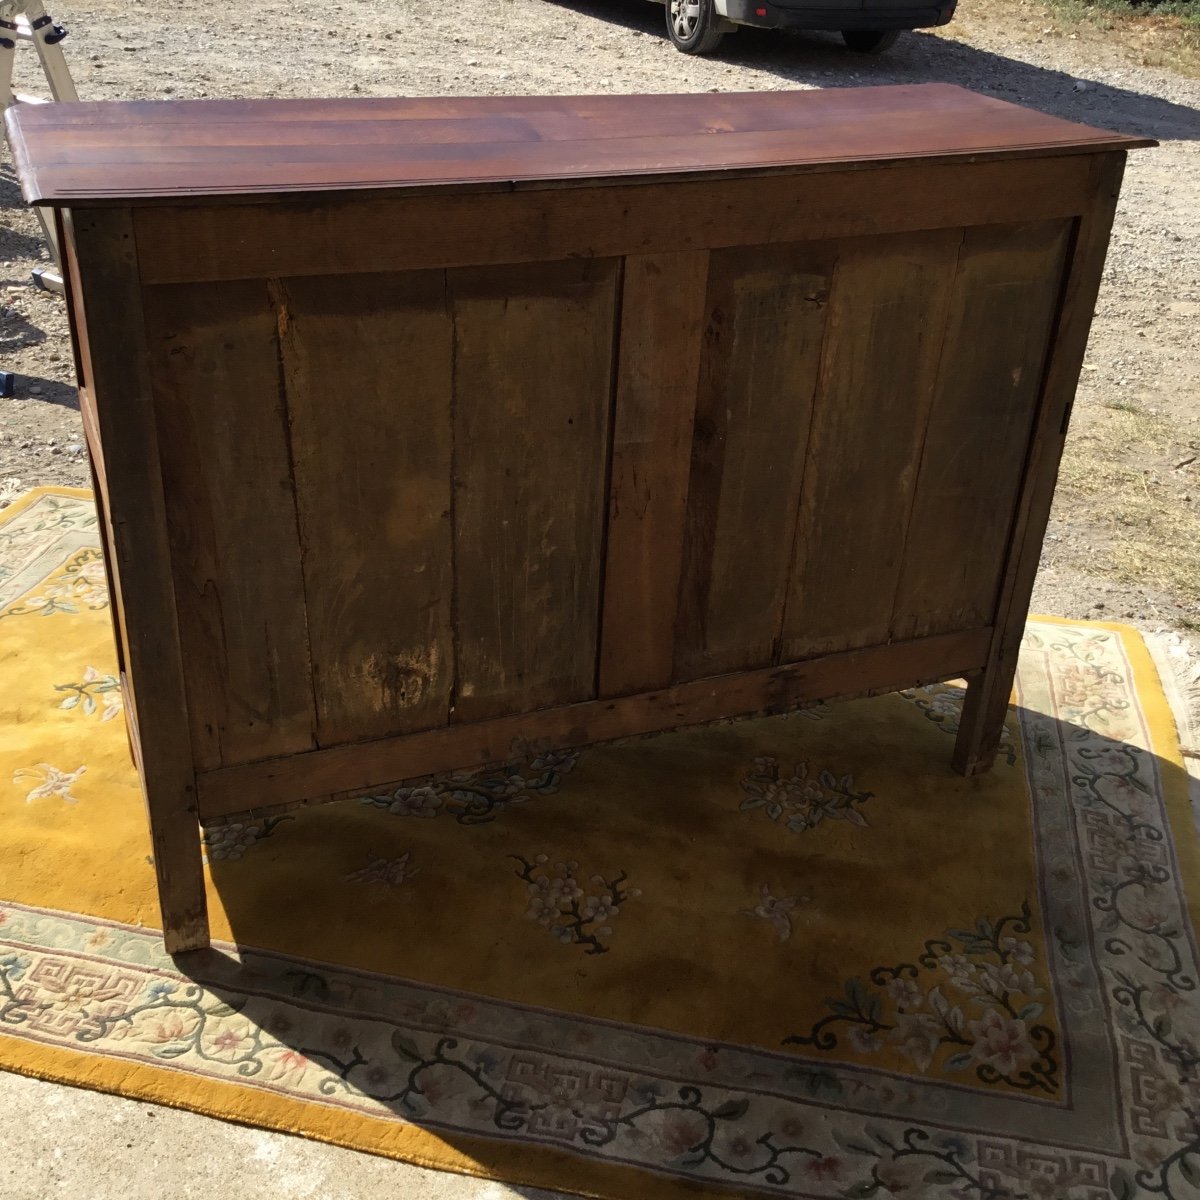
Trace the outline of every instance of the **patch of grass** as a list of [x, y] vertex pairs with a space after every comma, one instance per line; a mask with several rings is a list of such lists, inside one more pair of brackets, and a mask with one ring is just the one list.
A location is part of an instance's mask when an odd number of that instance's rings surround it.
[[1126, 45], [1144, 65], [1170, 68], [1194, 77], [1200, 77], [1200, 0], [1165, 0], [1157, 4], [1144, 3], [1134, 4], [1126, 0], [1048, 0], [1050, 10], [1064, 23], [1089, 26], [1094, 30]]
[[1179, 459], [1177, 436], [1171, 422], [1124, 403], [1105, 404], [1104, 408], [1113, 415], [1095, 420], [1068, 440], [1055, 504], [1060, 518], [1070, 529], [1090, 530], [1088, 536], [1067, 538], [1059, 547], [1064, 559], [1087, 574], [1106, 574], [1127, 583], [1152, 585], [1195, 605], [1200, 601], [1200, 501], [1184, 501], [1184, 481], [1173, 474], [1171, 465]]

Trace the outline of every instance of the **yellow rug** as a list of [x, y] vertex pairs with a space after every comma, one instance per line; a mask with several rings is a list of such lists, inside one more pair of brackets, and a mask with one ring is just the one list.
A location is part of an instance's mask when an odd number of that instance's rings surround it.
[[0, 515], [0, 1066], [459, 1171], [614, 1198], [747, 1194], [1081, 1200], [1200, 1195], [1200, 1007], [1195, 936], [1182, 885], [1200, 889], [1200, 870], [1174, 721], [1140, 637], [1121, 626], [1035, 621], [1028, 628], [1010, 727], [995, 771], [964, 781], [948, 766], [962, 691], [942, 686], [535, 760], [208, 831], [210, 898], [218, 946], [185, 975], [162, 953], [144, 815], [124, 733], [94, 511], [86, 492], [42, 488]]

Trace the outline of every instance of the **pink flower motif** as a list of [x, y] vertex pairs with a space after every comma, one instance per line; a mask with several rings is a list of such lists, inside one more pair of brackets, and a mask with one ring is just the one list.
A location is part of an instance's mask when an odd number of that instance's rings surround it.
[[665, 1121], [659, 1136], [660, 1143], [669, 1157], [679, 1157], [694, 1149], [703, 1142], [707, 1134], [707, 1124], [700, 1116], [680, 1113], [672, 1115]]
[[295, 1050], [288, 1050], [279, 1056], [272, 1078], [276, 1082], [286, 1084], [294, 1084], [299, 1082], [306, 1073], [311, 1063], [305, 1056]]
[[1036, 1056], [1036, 1052], [1030, 1041], [1024, 1021], [1008, 1017], [999, 1010], [991, 1008], [983, 1017], [968, 1023], [969, 1030], [975, 1042], [970, 1053], [977, 1063], [990, 1065], [1003, 1075], [1010, 1075], [1032, 1062]]
[[1122, 906], [1123, 915], [1135, 926], [1144, 930], [1158, 930], [1169, 923], [1171, 914], [1162, 897], [1154, 895], [1144, 885], [1139, 889], [1129, 889], [1125, 895], [1125, 900]]
[[809, 1160], [806, 1165], [806, 1171], [813, 1179], [837, 1181], [841, 1178], [843, 1164], [840, 1158], [832, 1156], [827, 1156]]
[[920, 1006], [924, 997], [922, 992], [913, 979], [902, 976], [895, 976], [886, 983], [885, 988], [893, 1002], [899, 1007], [905, 1009], [914, 1009]]
[[1011, 960], [1024, 966], [1031, 966], [1035, 957], [1034, 949], [1031, 943], [1025, 940], [1021, 940], [1011, 937], [1005, 937], [1000, 940], [1000, 947], [1008, 956]]
[[1133, 773], [1136, 766], [1136, 760], [1130, 752], [1112, 747], [1106, 747], [1086, 755], [1081, 761], [1098, 775], [1127, 775]]
[[906, 1057], [910, 1058], [919, 1070], [928, 1070], [941, 1043], [941, 1038], [945, 1028], [940, 1018], [928, 1013], [903, 1013], [898, 1016], [890, 1038], [899, 1043], [899, 1048]]
[[156, 1023], [149, 1031], [147, 1039], [153, 1043], [162, 1044], [183, 1040], [188, 1034], [188, 1028], [189, 1024], [179, 1012], [169, 1012]]
[[900, 1194], [923, 1183], [924, 1177], [929, 1168], [929, 1162], [918, 1157], [911, 1157], [904, 1159], [895, 1159], [881, 1160], [876, 1167], [876, 1174], [887, 1190], [893, 1195]]
[[1143, 794], [1124, 777], [1106, 775], [1097, 778], [1093, 785], [1095, 792], [1104, 800], [1120, 808], [1141, 808], [1145, 801]]
[[851, 1027], [847, 1035], [847, 1039], [853, 1049], [863, 1054], [878, 1052], [881, 1048], [883, 1043], [877, 1032], [872, 1030], [865, 1026], [856, 1024]]
[[234, 1051], [245, 1041], [245, 1035], [237, 1033], [233, 1030], [227, 1029], [218, 1034], [213, 1040], [214, 1048], [221, 1051]]
[[716, 1068], [718, 1064], [718, 1060], [717, 1051], [712, 1047], [706, 1047], [697, 1057], [698, 1064], [706, 1071], [710, 1072]]

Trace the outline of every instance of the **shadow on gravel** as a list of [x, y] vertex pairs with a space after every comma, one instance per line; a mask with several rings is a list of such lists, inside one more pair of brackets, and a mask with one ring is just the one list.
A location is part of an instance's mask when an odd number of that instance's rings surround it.
[[[1200, 140], [1200, 110], [1085, 77], [1083, 91], [1074, 90], [1081, 78], [919, 31], [906, 33], [892, 50], [878, 57], [848, 53], [837, 34], [766, 31], [744, 27], [724, 40], [714, 60], [799, 84], [821, 88], [945, 81], [1074, 121], [1160, 139]], [[645, 0], [545, 0], [567, 10], [649, 36], [666, 38], [662, 8]]]
[[[18, 373], [15, 376], [13, 398], [19, 400], [27, 400], [56, 405], [78, 411], [79, 407], [78, 393], [74, 386], [36, 375], [25, 375]], [[81, 432], [77, 439], [82, 445], [83, 437]], [[36, 340], [45, 340], [43, 336]], [[34, 393], [33, 388], [39, 389]]]
[[21, 193], [11, 162], [5, 160], [0, 166], [0, 259], [30, 258], [35, 259], [44, 258], [42, 238], [19, 232], [11, 228], [4, 214], [10, 211], [23, 211], [27, 207]]

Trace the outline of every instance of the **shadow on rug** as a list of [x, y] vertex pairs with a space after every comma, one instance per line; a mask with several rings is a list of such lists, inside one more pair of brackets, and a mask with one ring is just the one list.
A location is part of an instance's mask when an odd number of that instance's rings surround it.
[[1035, 620], [1027, 631], [1007, 739], [994, 772], [966, 781], [948, 768], [962, 690], [946, 685], [541, 758], [496, 771], [439, 778], [327, 805], [231, 821], [206, 833], [216, 947], [180, 968], [162, 953], [145, 821], [124, 734], [94, 512], [85, 494], [46, 488], [0, 514], [0, 1066], [458, 1171], [603, 1196], [749, 1195], [1083, 1200], [1200, 1194], [1200, 1003], [1195, 935], [1183, 888], [1200, 886], [1187, 788], [1171, 713], [1142, 639], [1123, 627]]

